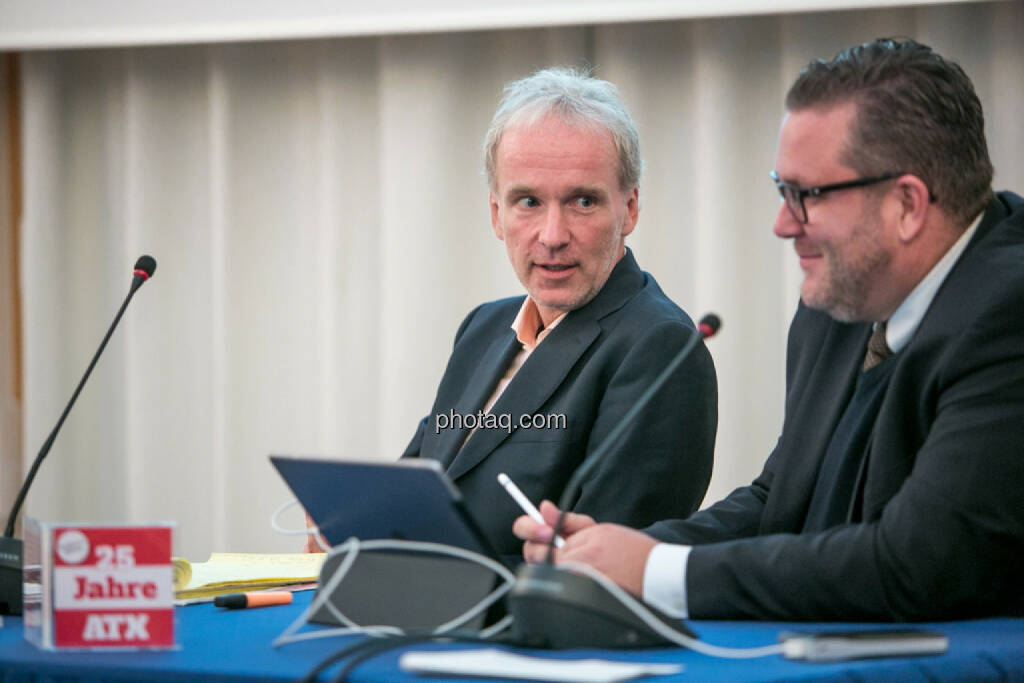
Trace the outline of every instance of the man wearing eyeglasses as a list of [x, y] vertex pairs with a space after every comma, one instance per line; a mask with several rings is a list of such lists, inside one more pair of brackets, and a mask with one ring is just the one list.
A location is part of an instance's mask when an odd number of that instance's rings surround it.
[[[962, 69], [914, 41], [877, 40], [808, 65], [788, 92], [773, 176], [782, 199], [773, 232], [792, 243], [804, 274], [800, 306], [790, 328], [785, 419], [779, 441], [757, 480], [685, 520], [662, 521], [640, 532], [568, 513], [562, 533], [567, 539], [556, 559], [588, 562], [634, 593], [680, 616], [793, 620], [940, 620], [1002, 614], [1024, 615], [1024, 594], [1018, 581], [1024, 572], [1024, 200], [1011, 193], [994, 193], [980, 102]], [[522, 517], [514, 525], [528, 559], [539, 561], [551, 530]], [[546, 502], [541, 511], [552, 526], [558, 511]]]

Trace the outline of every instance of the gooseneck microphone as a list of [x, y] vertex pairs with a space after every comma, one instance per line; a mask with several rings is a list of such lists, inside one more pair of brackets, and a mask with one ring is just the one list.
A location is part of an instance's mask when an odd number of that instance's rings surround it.
[[690, 337], [674, 358], [663, 369], [654, 381], [598, 447], [576, 470], [565, 487], [558, 503], [560, 513], [553, 530], [552, 538], [549, 542], [545, 562], [551, 564], [554, 547], [554, 539], [560, 534], [567, 509], [584, 479], [603, 458], [605, 453], [615, 446], [621, 436], [673, 373], [690, 354], [699, 342], [707, 339], [717, 333], [721, 326], [721, 319], [714, 312], [703, 316], [697, 326], [697, 334]]
[[592, 647], [610, 648], [663, 646], [675, 643], [678, 637], [666, 638], [665, 633], [676, 633], [692, 640], [697, 636], [681, 621], [673, 619], [647, 604], [647, 617], [641, 618], [596, 579], [553, 565], [554, 540], [560, 534], [568, 507], [584, 479], [615, 445], [639, 413], [700, 342], [714, 335], [722, 325], [718, 315], [708, 314], [700, 320], [697, 330], [602, 442], [582, 463], [569, 480], [558, 503], [560, 514], [554, 526], [544, 562], [536, 565], [524, 564], [517, 574], [517, 581], [507, 599], [509, 612], [514, 616], [513, 626], [516, 637], [534, 647], [565, 648]]
[[3, 536], [0, 540], [0, 614], [20, 614], [22, 607], [22, 541], [13, 538], [16, 519], [30, 487], [43, 461], [49, 452], [59, 431], [136, 291], [152, 276], [156, 269], [156, 261], [152, 256], [142, 255], [135, 263], [131, 285], [128, 293], [64, 410], [37, 455], [11, 509]]

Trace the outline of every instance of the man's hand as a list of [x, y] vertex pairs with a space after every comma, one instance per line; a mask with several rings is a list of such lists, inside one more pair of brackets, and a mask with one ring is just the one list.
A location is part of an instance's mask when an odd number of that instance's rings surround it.
[[[548, 500], [543, 500], [538, 508], [547, 524], [540, 524], [525, 514], [517, 518], [513, 526], [513, 533], [519, 538], [525, 541], [523, 550], [524, 558], [529, 562], [541, 562], [546, 555], [548, 543], [552, 535], [552, 530], [557, 521], [559, 514], [558, 508]], [[566, 513], [560, 535], [566, 538], [583, 529], [594, 525], [595, 521], [591, 517], [574, 513]]]
[[[307, 553], [316, 553], [325, 552], [322, 548], [330, 547], [326, 540], [322, 535], [318, 536], [322, 545], [318, 544], [317, 536], [310, 532], [307, 536], [306, 542], [303, 551]], [[306, 513], [306, 523], [307, 529], [314, 529], [316, 525], [308, 513]]]
[[[636, 596], [642, 597], [644, 569], [651, 549], [657, 544], [656, 540], [638, 531], [620, 525], [610, 524], [598, 524], [588, 516], [567, 512], [561, 532], [566, 541], [564, 547], [555, 550], [554, 558], [556, 563], [569, 562], [580, 562], [591, 566]], [[542, 525], [526, 516], [519, 517], [514, 524], [513, 531], [516, 536], [524, 540], [524, 558], [530, 562], [542, 562], [547, 554], [547, 544], [559, 514], [557, 507], [548, 501], [543, 501], [539, 509], [548, 525]]]

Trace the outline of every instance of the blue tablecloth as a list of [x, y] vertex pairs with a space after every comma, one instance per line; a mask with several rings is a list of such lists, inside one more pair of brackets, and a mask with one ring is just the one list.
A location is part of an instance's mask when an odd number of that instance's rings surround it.
[[[197, 680], [220, 681], [285, 681], [298, 679], [329, 654], [355, 641], [353, 637], [316, 640], [273, 649], [269, 643], [308, 605], [312, 593], [297, 593], [294, 605], [247, 610], [227, 611], [205, 604], [177, 608], [179, 651], [111, 653], [44, 652], [23, 640], [21, 619], [5, 617], [0, 633], [0, 681], [166, 681]], [[649, 680], [667, 681], [870, 680], [903, 681], [969, 680], [976, 681], [1024, 681], [1024, 619], [992, 619], [924, 625], [949, 635], [950, 649], [943, 656], [870, 660], [825, 664], [794, 662], [776, 656], [752, 660], [720, 660], [678, 648], [631, 651], [582, 650], [565, 652], [523, 651], [535, 655], [562, 658], [598, 657], [618, 660], [681, 663], [686, 667], [682, 674]], [[691, 624], [704, 641], [730, 647], [751, 647], [774, 643], [782, 630], [833, 630], [839, 628], [869, 628], [864, 625], [759, 623], [753, 622], [697, 622]], [[399, 650], [380, 655], [357, 668], [351, 681], [399, 681], [418, 680], [401, 672], [398, 665]], [[425, 650], [471, 648], [478, 645], [422, 645], [407, 649]]]

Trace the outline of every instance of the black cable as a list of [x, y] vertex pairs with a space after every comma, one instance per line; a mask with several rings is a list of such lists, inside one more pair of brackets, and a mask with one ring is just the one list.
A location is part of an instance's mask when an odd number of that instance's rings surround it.
[[370, 642], [375, 642], [376, 638], [368, 637], [367, 639], [344, 648], [330, 655], [320, 662], [301, 679], [300, 678], [299, 683], [314, 683], [322, 672], [334, 664], [352, 653], [357, 651], [365, 646]]
[[[315, 683], [322, 672], [349, 656], [353, 658], [330, 681], [344, 682], [350, 673], [361, 664], [384, 652], [409, 645], [432, 642], [458, 642], [494, 644], [499, 642], [470, 633], [446, 633], [438, 634], [425, 632], [397, 636], [371, 637], [337, 651], [320, 662], [298, 682], [301, 683]], [[502, 644], [515, 645], [510, 642], [503, 642]]]
[[409, 636], [396, 638], [388, 638], [381, 642], [375, 642], [373, 647], [368, 647], [352, 656], [348, 663], [331, 679], [331, 683], [344, 683], [353, 670], [365, 662], [379, 655], [396, 648], [417, 643], [431, 641], [431, 636]]

